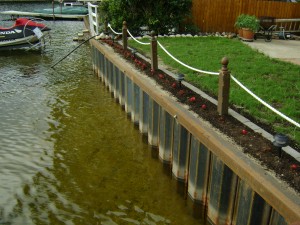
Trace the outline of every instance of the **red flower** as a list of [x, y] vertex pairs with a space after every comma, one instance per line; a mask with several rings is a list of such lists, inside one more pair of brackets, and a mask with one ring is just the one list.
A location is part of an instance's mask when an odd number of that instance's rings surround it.
[[204, 103], [203, 105], [202, 103], [201, 108], [205, 110], [206, 108], [207, 110], [207, 107]]
[[296, 170], [298, 167], [298, 165], [294, 164], [293, 164], [289, 167], [293, 170]]
[[138, 65], [140, 64], [140, 61], [137, 59], [134, 60], [137, 66]]
[[160, 74], [158, 75], [159, 79], [164, 79], [165, 78], [163, 74]]
[[197, 99], [193, 96], [194, 97], [189, 98], [189, 102], [195, 102], [196, 100]]
[[173, 84], [172, 82], [172, 87], [175, 88], [177, 87], [177, 85], [175, 81]]
[[247, 135], [248, 131], [244, 129], [240, 132], [244, 135]]

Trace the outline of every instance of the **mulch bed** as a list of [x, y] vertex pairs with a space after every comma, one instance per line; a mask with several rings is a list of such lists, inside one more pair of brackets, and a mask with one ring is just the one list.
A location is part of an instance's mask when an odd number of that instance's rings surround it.
[[[154, 71], [151, 70], [151, 65], [147, 62], [133, 54], [128, 50], [123, 50], [123, 47], [110, 39], [103, 39], [102, 41], [109, 45], [118, 53], [129, 62], [135, 65], [140, 70], [148, 76], [154, 79], [162, 88], [176, 97], [178, 101], [189, 106], [190, 110], [194, 112], [207, 121], [221, 132], [233, 139], [235, 143], [242, 147], [244, 153], [250, 155], [259, 161], [268, 170], [275, 172], [276, 176], [290, 185], [295, 190], [300, 193], [300, 163], [295, 159], [289, 155], [283, 152], [281, 157], [279, 157], [278, 150], [274, 147], [272, 142], [268, 140], [259, 134], [251, 130], [243, 124], [230, 115], [226, 116], [220, 116], [217, 111], [217, 106], [200, 96], [160, 70]], [[247, 118], [267, 131], [274, 134], [272, 127], [266, 125], [252, 118], [251, 115], [243, 115]], [[292, 147], [299, 148], [295, 143], [290, 143]]]

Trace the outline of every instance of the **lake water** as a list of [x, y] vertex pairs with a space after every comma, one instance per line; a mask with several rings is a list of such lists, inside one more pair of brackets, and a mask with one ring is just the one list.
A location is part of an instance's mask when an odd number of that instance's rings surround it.
[[[90, 45], [85, 44], [56, 66], [54, 70], [49, 67], [79, 45], [72, 39], [85, 28], [82, 21], [44, 21], [51, 29], [52, 43], [44, 54], [31, 52], [0, 52], [0, 224], [102, 224], [106, 225], [121, 224], [168, 224], [189, 225], [201, 223], [192, 217], [183, 197], [178, 194], [171, 178], [163, 173], [162, 164], [157, 158], [154, 150], [148, 147], [147, 143], [108, 91], [99, 81], [92, 71]], [[51, 7], [51, 4], [23, 3], [0, 3], [0, 10], [27, 10]], [[2, 21], [10, 17], [0, 16], [0, 26], [12, 25], [12, 21]]]

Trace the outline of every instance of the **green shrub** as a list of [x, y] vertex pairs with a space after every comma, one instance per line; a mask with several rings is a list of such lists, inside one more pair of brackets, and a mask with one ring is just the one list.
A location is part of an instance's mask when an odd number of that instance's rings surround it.
[[116, 29], [121, 30], [123, 21], [126, 21], [131, 33], [136, 34], [140, 34], [140, 27], [147, 26], [150, 30], [154, 30], [158, 34], [163, 34], [168, 33], [170, 29], [178, 29], [183, 22], [191, 15], [191, 10], [192, 0], [126, 0], [128, 1], [120, 0], [103, 0], [100, 6], [100, 10], [105, 13], [99, 15], [106, 16], [109, 23]]
[[246, 15], [243, 19], [243, 24], [244, 28], [247, 28], [254, 32], [256, 32], [259, 28], [259, 21], [257, 17], [253, 15], [252, 16], [250, 15]]
[[245, 14], [242, 14], [238, 16], [235, 23], [235, 27], [238, 29], [240, 29], [244, 27], [244, 23], [243, 25], [244, 19], [246, 16]]
[[256, 32], [259, 28], [259, 21], [257, 17], [253, 15], [242, 14], [236, 18], [235, 27], [239, 29], [242, 28], [247, 28], [254, 32]]

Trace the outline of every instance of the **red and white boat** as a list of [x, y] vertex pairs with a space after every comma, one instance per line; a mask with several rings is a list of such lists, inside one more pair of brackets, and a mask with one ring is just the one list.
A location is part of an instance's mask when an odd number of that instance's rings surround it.
[[6, 28], [0, 26], [0, 51], [4, 50], [23, 49], [32, 50], [36, 50], [40, 49], [45, 46], [47, 41], [48, 41], [50, 28], [45, 25], [38, 19], [18, 18], [15, 22], [13, 26]]

